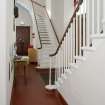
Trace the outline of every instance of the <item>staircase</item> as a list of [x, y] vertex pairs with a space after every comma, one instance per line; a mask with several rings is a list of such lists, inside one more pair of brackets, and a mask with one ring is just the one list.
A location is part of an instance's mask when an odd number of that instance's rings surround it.
[[36, 19], [37, 23], [40, 37], [42, 45], [46, 45], [44, 44], [50, 45], [51, 43], [50, 39], [49, 38], [49, 34], [48, 36], [49, 32], [48, 34], [48, 28], [46, 23], [48, 20], [49, 19], [42, 16], [38, 16], [37, 14]]
[[34, 11], [35, 19], [37, 27], [39, 38], [40, 42], [40, 46], [42, 47], [38, 48], [38, 62], [39, 66], [36, 68], [43, 68], [41, 69], [45, 68], [49, 68], [50, 63], [49, 65], [50, 58], [49, 55], [53, 52], [55, 51], [56, 47], [57, 45], [58, 47], [58, 40], [56, 38], [55, 34], [56, 34], [51, 23], [46, 10], [45, 7], [44, 7], [41, 5], [36, 4], [36, 2], [32, 1], [33, 11]]
[[[104, 14], [100, 8], [102, 7], [104, 8], [105, 1], [104, 0], [102, 4], [102, 1], [98, 0], [83, 0], [83, 3], [79, 4], [78, 5], [75, 10], [62, 39], [55, 53], [51, 54], [50, 57], [50, 64], [49, 81], [49, 85], [46, 86], [46, 88], [51, 90], [53, 89], [57, 89], [64, 98], [68, 104], [69, 105], [105, 105], [105, 80], [105, 58], [105, 39], [104, 28], [105, 24], [101, 20], [105, 18]], [[52, 62], [54, 59], [56, 71], [55, 72], [55, 85], [51, 85], [51, 68]], [[103, 18], [99, 17], [103, 15]]]
[[36, 18], [37, 23], [40, 37], [41, 42], [42, 46], [42, 49], [40, 49], [39, 54], [39, 61], [40, 67], [38, 68], [48, 68], [49, 62], [49, 52], [50, 54], [49, 50], [50, 52], [51, 43], [50, 39], [48, 33], [49, 35], [48, 30], [46, 23], [48, 20], [48, 19], [42, 16], [37, 15]]

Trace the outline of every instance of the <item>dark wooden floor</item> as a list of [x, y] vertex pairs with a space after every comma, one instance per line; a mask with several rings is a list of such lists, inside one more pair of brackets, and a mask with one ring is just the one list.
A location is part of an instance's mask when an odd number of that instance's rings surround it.
[[61, 105], [57, 99], [54, 95], [55, 94], [50, 94], [46, 91], [44, 87], [44, 83], [39, 74], [34, 68], [34, 66], [30, 65], [29, 64], [27, 71], [27, 84], [24, 84], [24, 80], [22, 70], [23, 72], [22, 66], [18, 71], [18, 75], [16, 77], [16, 84], [13, 89], [12, 97], [11, 101], [11, 105]]

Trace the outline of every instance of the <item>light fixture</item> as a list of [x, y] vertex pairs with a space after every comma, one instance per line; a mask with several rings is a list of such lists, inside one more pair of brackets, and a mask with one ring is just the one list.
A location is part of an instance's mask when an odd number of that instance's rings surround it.
[[25, 25], [24, 21], [20, 21], [20, 25]]

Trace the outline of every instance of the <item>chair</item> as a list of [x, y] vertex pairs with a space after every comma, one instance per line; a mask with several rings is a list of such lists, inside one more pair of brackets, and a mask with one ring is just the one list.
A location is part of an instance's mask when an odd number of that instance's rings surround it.
[[28, 53], [29, 59], [29, 63], [37, 63], [37, 50], [33, 48], [28, 48]]

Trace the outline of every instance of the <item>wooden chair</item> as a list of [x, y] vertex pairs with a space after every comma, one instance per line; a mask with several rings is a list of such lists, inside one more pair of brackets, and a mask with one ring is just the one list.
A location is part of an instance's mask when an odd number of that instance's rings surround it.
[[37, 61], [37, 50], [33, 48], [28, 48], [28, 53], [29, 59], [29, 63], [36, 63]]

